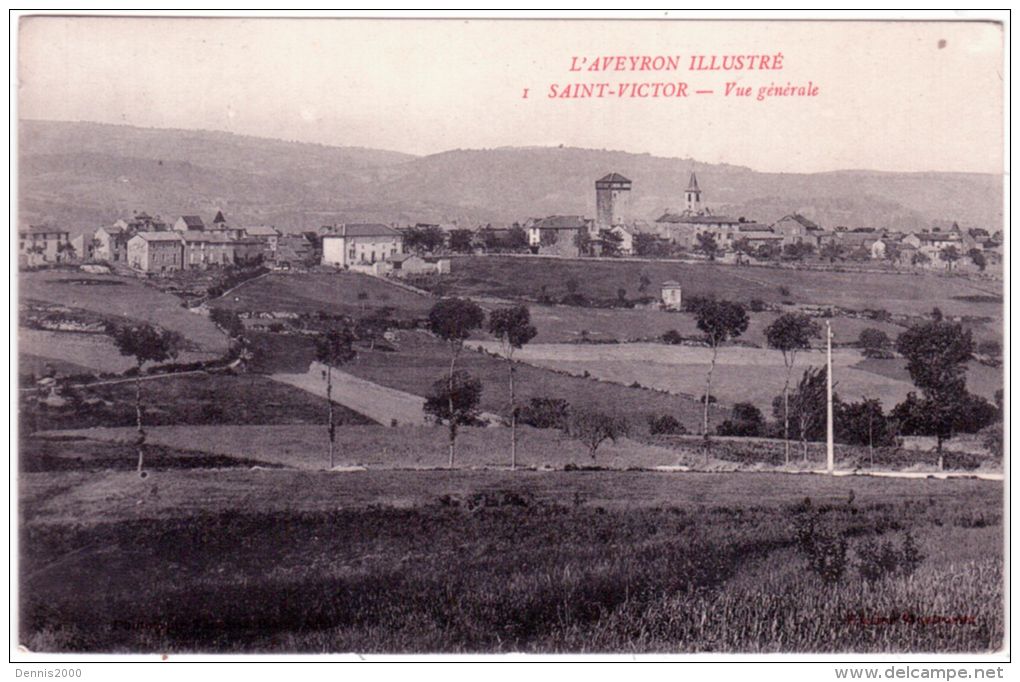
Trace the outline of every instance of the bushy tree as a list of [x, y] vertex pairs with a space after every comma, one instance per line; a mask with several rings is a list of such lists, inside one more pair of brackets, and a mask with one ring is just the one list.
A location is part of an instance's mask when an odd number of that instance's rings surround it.
[[766, 425], [762, 412], [752, 403], [743, 402], [734, 404], [731, 418], [724, 421], [717, 429], [718, 435], [725, 436], [758, 437], [765, 435]]
[[858, 402], [839, 404], [834, 411], [834, 438], [840, 443], [869, 446], [869, 454], [873, 465], [873, 447], [891, 446], [896, 444], [896, 435], [895, 430], [883, 411], [881, 403], [878, 399], [866, 398]]
[[138, 456], [137, 471], [139, 476], [144, 478], [144, 448], [146, 436], [143, 426], [142, 383], [142, 370], [146, 362], [158, 363], [177, 358], [184, 345], [184, 338], [176, 332], [159, 329], [147, 324], [135, 326], [115, 326], [107, 329], [121, 355], [133, 357], [136, 362], [135, 384], [136, 388], [136, 426], [137, 434], [136, 443]]
[[446, 242], [446, 236], [442, 229], [434, 225], [420, 225], [407, 229], [404, 233], [403, 244], [410, 251], [419, 253], [426, 252], [433, 252], [442, 248]]
[[531, 324], [529, 309], [523, 305], [516, 305], [511, 307], [497, 309], [490, 313], [488, 327], [491, 334], [500, 342], [502, 353], [507, 362], [509, 390], [509, 405], [511, 429], [511, 469], [516, 469], [517, 451], [517, 434], [518, 408], [516, 403], [514, 378], [515, 370], [513, 359], [514, 351], [523, 347], [536, 336], [538, 330]]
[[960, 251], [955, 246], [951, 245], [944, 248], [939, 251], [939, 258], [947, 264], [947, 269], [951, 271], [956, 261], [958, 261], [961, 257]]
[[565, 400], [557, 398], [537, 397], [531, 399], [528, 405], [521, 409], [520, 422], [536, 428], [547, 429], [565, 429], [570, 409], [569, 403]]
[[977, 248], [973, 248], [968, 251], [968, 256], [974, 265], [979, 268], [979, 271], [984, 272], [987, 266], [987, 260], [983, 252]]
[[601, 241], [601, 246], [602, 250], [601, 255], [609, 257], [614, 257], [620, 255], [623, 241], [622, 236], [610, 230], [600, 230], [599, 237]]
[[[453, 401], [455, 392], [454, 382], [456, 363], [465, 341], [473, 331], [482, 328], [485, 318], [484, 311], [475, 303], [467, 299], [453, 298], [445, 298], [436, 303], [429, 312], [428, 319], [429, 330], [448, 344], [451, 356], [447, 392], [449, 401], [448, 412], [455, 413]], [[449, 451], [449, 467], [454, 467], [456, 432], [455, 426], [451, 421], [451, 435]]]
[[481, 381], [462, 371], [455, 371], [450, 377], [437, 380], [426, 398], [423, 410], [439, 423], [447, 423], [449, 431], [450, 453], [449, 467], [453, 469], [455, 441], [460, 427], [476, 423], [482, 388]]
[[356, 354], [353, 348], [353, 335], [347, 326], [330, 330], [316, 338], [316, 359], [326, 366], [327, 392], [327, 423], [329, 443], [328, 447], [329, 465], [331, 470], [335, 465], [335, 440], [336, 430], [332, 397], [332, 369], [351, 362], [355, 358]]
[[598, 447], [608, 439], [615, 443], [620, 438], [628, 434], [629, 426], [625, 419], [591, 409], [575, 409], [570, 412], [567, 422], [567, 434], [583, 443], [588, 449], [588, 453], [594, 463]]
[[885, 332], [879, 329], [873, 328], [867, 328], [862, 330], [859, 336], [858, 343], [862, 350], [862, 354], [866, 357], [871, 358], [880, 358], [891, 357], [889, 350], [892, 344], [891, 340]]
[[834, 241], [830, 241], [821, 246], [819, 254], [822, 258], [830, 260], [829, 261], [831, 265], [838, 259], [842, 259], [844, 255], [844, 250], [841, 245]]
[[782, 354], [786, 371], [783, 393], [784, 415], [784, 446], [785, 460], [789, 464], [789, 388], [797, 352], [810, 348], [811, 339], [820, 337], [821, 333], [820, 326], [803, 313], [784, 313], [765, 329], [765, 335], [769, 347], [779, 350]]
[[472, 231], [467, 229], [456, 229], [448, 232], [449, 247], [451, 251], [462, 253], [470, 253], [473, 249], [472, 243], [473, 237]]
[[719, 246], [715, 237], [712, 233], [706, 232], [696, 234], [697, 243], [696, 248], [707, 256], [710, 261], [714, 261], [720, 250]]

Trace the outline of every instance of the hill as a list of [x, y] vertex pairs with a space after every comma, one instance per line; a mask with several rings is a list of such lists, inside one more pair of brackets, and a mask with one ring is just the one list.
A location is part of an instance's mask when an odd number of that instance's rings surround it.
[[999, 229], [1002, 223], [1002, 182], [996, 176], [979, 174], [852, 171], [812, 174], [761, 173], [740, 166], [703, 164], [688, 160], [614, 151], [570, 148], [508, 148], [450, 151], [423, 157], [358, 147], [334, 147], [203, 131], [148, 129], [89, 123], [22, 121], [19, 126], [21, 222], [53, 221], [78, 233], [141, 209], [168, 217], [186, 213], [212, 214], [219, 208], [236, 221], [273, 223], [289, 231], [313, 228], [330, 221], [451, 222], [470, 226], [486, 222], [503, 223], [556, 213], [594, 214], [593, 179], [613, 170], [633, 179], [632, 217], [653, 221], [664, 208], [677, 206], [691, 168], [696, 168], [707, 204], [717, 211], [769, 222], [796, 210], [827, 226], [864, 225], [916, 229], [938, 222], [957, 221], [962, 225]]

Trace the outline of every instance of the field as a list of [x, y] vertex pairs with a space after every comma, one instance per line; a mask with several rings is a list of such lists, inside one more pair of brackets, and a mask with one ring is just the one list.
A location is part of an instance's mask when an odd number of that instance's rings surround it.
[[[712, 350], [702, 347], [649, 344], [538, 344], [532, 343], [515, 353], [515, 358], [525, 363], [578, 375], [587, 372], [597, 378], [626, 385], [636, 381], [643, 386], [695, 397], [703, 393]], [[720, 349], [713, 379], [712, 393], [721, 403], [752, 402], [766, 414], [771, 414], [772, 399], [782, 392], [786, 371], [780, 352], [757, 348], [725, 347]], [[864, 397], [879, 398], [887, 411], [904, 399], [909, 391], [916, 390], [903, 370], [904, 360], [864, 360], [858, 351], [849, 349], [833, 350], [833, 372], [837, 392], [846, 400], [857, 401]], [[989, 399], [1002, 387], [1003, 376], [1000, 371], [972, 363], [968, 384], [969, 389]], [[798, 354], [792, 381], [794, 386], [807, 366], [824, 367], [826, 360], [823, 351], [806, 351]], [[498, 344], [492, 341], [480, 342], [471, 341], [471, 345], [481, 346], [492, 352], [499, 352]]]
[[[289, 470], [195, 467], [161, 471], [143, 481], [127, 471], [56, 471], [21, 474], [20, 642], [32, 651], [146, 652], [708, 652], [979, 652], [1003, 646], [1002, 484], [977, 481], [911, 481], [758, 474], [679, 474], [636, 472], [439, 472], [375, 471], [327, 474]], [[831, 585], [810, 570], [797, 529], [805, 518], [817, 525], [819, 537], [840, 537], [847, 547], [845, 572]], [[900, 545], [909, 532], [922, 556], [915, 572], [864, 580], [869, 539]], [[881, 627], [869, 621], [897, 616]]]
[[[192, 374], [156, 378], [142, 382], [145, 428], [159, 425], [242, 424], [320, 424], [325, 422], [327, 411], [326, 400], [258, 375], [238, 376], [227, 374]], [[20, 419], [23, 429], [28, 431], [128, 426], [135, 424], [135, 381], [127, 381], [75, 388], [68, 395], [69, 402], [64, 408], [54, 409], [22, 402]], [[367, 419], [337, 404], [334, 416], [338, 424], [368, 424]], [[199, 442], [193, 441], [185, 447], [199, 447]]]
[[187, 310], [181, 306], [181, 300], [132, 278], [92, 274], [64, 269], [19, 273], [19, 301], [39, 301], [80, 309], [127, 322], [145, 321], [180, 333], [196, 346], [196, 350], [218, 355], [227, 350], [227, 339], [207, 317]]
[[[588, 308], [560, 305], [554, 306], [530, 305], [531, 320], [539, 332], [532, 343], [564, 343], [577, 342], [586, 337], [592, 341], [616, 340], [620, 342], [658, 340], [666, 331], [675, 330], [687, 338], [702, 338], [704, 333], [697, 329], [695, 316], [682, 312], [669, 312], [656, 309]], [[880, 329], [893, 339], [906, 328], [895, 324], [847, 317], [840, 317], [832, 319], [833, 339], [836, 344], [856, 343], [862, 330], [868, 328]], [[769, 312], [753, 313], [749, 314], [750, 325], [738, 341], [761, 347], [766, 346], [764, 330], [779, 314]]]
[[[696, 398], [629, 386], [632, 380], [624, 385], [566, 374], [518, 363], [515, 381], [519, 404], [525, 405], [532, 397], [562, 398], [573, 404], [625, 416], [638, 430], [646, 430], [648, 415], [671, 414], [692, 430], [700, 424], [701, 412]], [[372, 381], [418, 395], [427, 395], [434, 382], [449, 372], [449, 352], [445, 346], [425, 334], [412, 332], [401, 332], [396, 343], [397, 352], [370, 351], [361, 349], [355, 361], [343, 367], [344, 371]], [[483, 387], [481, 410], [499, 414], [508, 414], [507, 369], [505, 361], [487, 354], [465, 349], [458, 362], [458, 367], [481, 380]], [[728, 417], [728, 409], [713, 407], [710, 417], [714, 423]]]
[[[631, 298], [639, 296], [640, 276], [645, 273], [651, 281], [646, 294], [658, 298], [661, 283], [668, 280], [680, 281], [686, 295], [710, 295], [746, 303], [756, 298], [768, 303], [792, 302], [839, 306], [855, 310], [883, 308], [892, 313], [915, 315], [926, 314], [936, 305], [948, 315], [986, 316], [1001, 320], [1003, 304], [962, 300], [958, 296], [981, 295], [1003, 296], [1001, 284], [993, 281], [925, 274], [891, 274], [801, 270], [759, 267], [738, 267], [726, 265], [625, 261], [589, 261], [518, 257], [466, 257], [453, 259], [451, 276], [444, 285], [451, 294], [537, 299], [544, 284], [549, 295], [557, 299], [567, 294], [566, 281], [576, 279], [579, 293], [602, 299], [616, 299], [618, 289], [623, 288]], [[786, 287], [788, 295], [779, 290]]]
[[243, 284], [225, 296], [208, 302], [210, 306], [224, 308], [236, 311], [314, 313], [322, 311], [332, 314], [356, 316], [367, 311], [392, 307], [394, 317], [400, 319], [424, 317], [434, 301], [424, 296], [400, 288], [367, 275], [342, 271], [312, 273], [291, 273], [275, 272]]

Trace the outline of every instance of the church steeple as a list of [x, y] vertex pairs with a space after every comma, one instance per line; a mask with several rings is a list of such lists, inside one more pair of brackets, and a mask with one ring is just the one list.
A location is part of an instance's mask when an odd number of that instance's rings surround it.
[[685, 191], [685, 211], [694, 214], [700, 214], [702, 210], [701, 201], [701, 191], [697, 181], [696, 174], [692, 171], [687, 189]]

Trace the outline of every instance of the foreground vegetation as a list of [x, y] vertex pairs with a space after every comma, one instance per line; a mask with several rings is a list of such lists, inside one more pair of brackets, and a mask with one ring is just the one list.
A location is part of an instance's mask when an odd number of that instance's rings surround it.
[[[746, 474], [689, 475], [613, 472], [509, 473], [487, 472], [369, 472], [334, 474], [236, 470], [164, 472], [143, 483], [126, 472], [22, 474], [21, 586], [21, 643], [36, 651], [284, 652], [627, 651], [755, 651], [956, 652], [996, 650], [1003, 640], [1001, 485], [976, 481], [891, 481]], [[813, 518], [818, 539], [835, 538], [846, 544], [843, 574], [832, 583], [815, 571], [802, 547], [803, 518]], [[919, 565], [900, 564], [877, 576], [869, 572], [874, 542], [900, 547], [909, 533], [916, 543]]]

